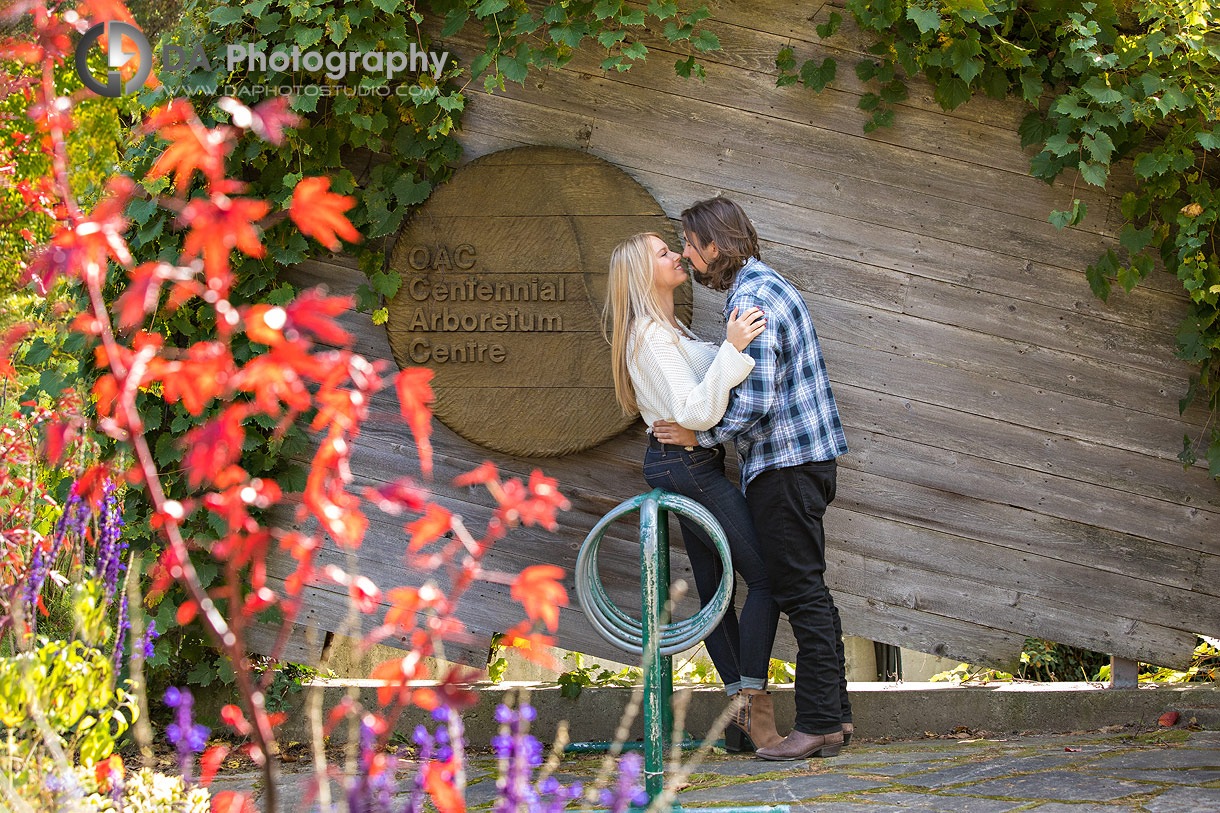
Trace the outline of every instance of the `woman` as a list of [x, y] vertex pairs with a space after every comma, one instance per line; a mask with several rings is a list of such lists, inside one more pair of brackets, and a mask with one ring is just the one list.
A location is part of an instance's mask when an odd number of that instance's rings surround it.
[[[657, 420], [669, 420], [695, 430], [713, 427], [725, 412], [731, 390], [753, 370], [754, 360], [742, 352], [765, 328], [765, 316], [755, 307], [740, 315], [735, 309], [728, 320], [726, 340], [718, 346], [702, 342], [674, 318], [674, 290], [688, 278], [679, 257], [656, 233], [635, 234], [615, 248], [611, 256], [609, 290], [605, 316], [612, 329], [611, 344], [616, 398], [626, 414], [638, 411], [650, 426]], [[782, 740], [775, 728], [772, 698], [764, 689], [779, 613], [768, 588], [767, 575], [744, 496], [724, 475], [724, 447], [697, 448], [666, 445], [652, 438], [651, 431], [643, 468], [646, 481], [652, 487], [690, 497], [710, 510], [726, 533], [735, 570], [744, 578], [749, 592], [739, 620], [732, 608], [704, 643], [730, 697], [740, 692], [745, 699], [724, 737], [729, 751], [768, 747]], [[701, 601], [705, 604], [713, 597], [722, 573], [718, 554], [704, 531], [681, 519], [684, 541]]]

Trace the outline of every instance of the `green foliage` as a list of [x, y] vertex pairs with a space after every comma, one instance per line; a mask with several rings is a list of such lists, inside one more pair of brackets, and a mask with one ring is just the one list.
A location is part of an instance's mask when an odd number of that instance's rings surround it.
[[768, 673], [768, 681], [772, 684], [782, 684], [793, 683], [795, 679], [795, 663], [773, 658], [770, 661]]
[[129, 0], [126, 4], [137, 24], [150, 42], [159, 41], [162, 35], [175, 24], [181, 13], [182, 3], [175, 0]]
[[482, 78], [485, 90], [503, 90], [507, 82], [523, 83], [531, 68], [544, 69], [566, 65], [585, 44], [605, 50], [600, 69], [622, 72], [647, 56], [649, 49], [633, 35], [639, 30], [660, 27], [667, 42], [688, 54], [674, 64], [678, 75], [705, 78], [705, 68], [697, 62], [697, 55], [721, 49], [716, 34], [697, 25], [710, 15], [703, 5], [686, 13], [672, 1], [652, 0], [645, 9], [621, 0], [554, 1], [538, 8], [504, 0], [432, 0], [431, 10], [444, 16], [443, 38], [457, 33], [471, 20], [482, 23], [485, 41], [483, 51], [470, 66], [471, 79]]
[[508, 647], [503, 643], [505, 636], [501, 633], [495, 633], [492, 638], [487, 659], [487, 668], [489, 680], [494, 683], [500, 683], [503, 679], [508, 667], [508, 660], [503, 654]]
[[[1160, 263], [1179, 278], [1190, 298], [1189, 311], [1178, 332], [1178, 356], [1198, 365], [1181, 409], [1199, 398], [1213, 414], [1210, 431], [1186, 441], [1180, 458], [1186, 466], [1207, 458], [1213, 476], [1220, 477], [1220, 367], [1220, 254], [1215, 233], [1220, 214], [1216, 152], [1220, 150], [1220, 9], [1204, 3], [1139, 0], [1126, 4], [1061, 0], [847, 0], [846, 9], [873, 42], [868, 49], [875, 57], [857, 63], [856, 74], [875, 88], [861, 97], [859, 107], [870, 115], [864, 131], [893, 124], [893, 105], [905, 98], [907, 79], [921, 73], [934, 87], [934, 98], [946, 109], [955, 109], [979, 92], [995, 98], [1018, 97], [1034, 107], [1018, 128], [1023, 146], [1040, 149], [1031, 160], [1031, 174], [1050, 183], [1067, 170], [1074, 182], [1106, 187], [1115, 161], [1131, 159], [1138, 187], [1123, 197], [1122, 253], [1109, 250], [1085, 271], [1094, 294], [1105, 301], [1115, 282], [1129, 293]], [[834, 78], [833, 59], [819, 64], [807, 61], [798, 72], [802, 85], [818, 91]], [[1052, 212], [1048, 220], [1060, 229], [1078, 225], [1086, 216], [1084, 204], [1075, 198], [1069, 210]], [[778, 85], [796, 84], [798, 75], [792, 49], [784, 48], [777, 57]], [[832, 36], [838, 23], [819, 27], [819, 36]]]
[[[40, 180], [51, 175], [51, 159], [38, 147], [41, 137], [26, 114], [34, 98], [22, 91], [0, 98], [0, 118], [4, 119], [5, 156], [11, 163], [11, 171], [0, 186], [0, 297], [7, 299], [17, 288], [30, 244], [45, 242], [51, 235], [54, 222], [49, 212], [27, 204], [37, 197]], [[122, 122], [133, 106], [132, 101], [91, 97], [81, 101], [76, 110], [76, 126], [67, 133], [69, 181], [84, 204], [88, 207], [100, 197], [107, 179], [116, 169], [122, 136]], [[72, 65], [65, 63], [54, 68], [54, 80], [57, 92], [69, 96], [84, 89]], [[5, 71], [18, 77], [38, 77], [42, 71], [7, 63]]]
[[929, 678], [929, 682], [977, 683], [986, 683], [998, 681], [1010, 681], [1015, 678], [1011, 673], [992, 669], [975, 667], [965, 663], [960, 663], [954, 669], [936, 674]]
[[287, 710], [290, 697], [301, 692], [305, 684], [319, 675], [318, 670], [302, 665], [283, 663], [285, 664], [269, 664], [264, 668], [271, 668], [275, 670], [274, 676], [265, 693], [267, 712], [272, 713]]
[[1109, 679], [1110, 656], [1036, 638], [1026, 638], [1020, 658], [1020, 664], [1015, 674], [961, 663], [952, 670], [934, 675], [930, 681], [978, 682], [1010, 681], [1015, 679], [1045, 682], [1068, 681], [1104, 681]]
[[[585, 655], [573, 652], [564, 657], [574, 663], [574, 668], [561, 674], [557, 679], [563, 697], [577, 698], [585, 687], [602, 687], [606, 686], [625, 687], [639, 685], [643, 679], [643, 671], [637, 667], [627, 667], [614, 671], [599, 664], [585, 664]], [[716, 684], [720, 680], [714, 666], [701, 648], [673, 669], [674, 683]], [[769, 680], [771, 684], [790, 683], [795, 679], [795, 664], [772, 658], [769, 671]]]
[[561, 696], [574, 699], [578, 698], [585, 687], [601, 687], [605, 686], [626, 687], [640, 684], [643, 679], [643, 671], [637, 667], [625, 667], [617, 671], [612, 671], [597, 664], [584, 665], [585, 656], [580, 653], [572, 652], [564, 658], [573, 662], [574, 668], [558, 676], [557, 681], [561, 689]]
[[1077, 681], [1100, 680], [1099, 674], [1102, 667], [1108, 667], [1110, 656], [1030, 637], [1025, 643], [1017, 676], [1025, 680], [1048, 681]]
[[[1191, 662], [1184, 671], [1143, 663], [1139, 664], [1138, 680], [1142, 682], [1182, 683], [1197, 682], [1214, 682], [1220, 679], [1220, 641], [1200, 635], [1198, 645], [1193, 652]], [[1098, 680], [1110, 680], [1110, 666], [1107, 664], [1101, 668]]]
[[498, 683], [502, 681], [507, 670], [508, 663], [506, 658], [502, 656], [488, 662], [487, 667], [489, 680], [494, 683]]
[[[49, 404], [64, 388], [76, 385], [78, 361], [73, 347], [64, 345], [65, 327], [55, 315], [56, 297], [45, 300], [20, 285], [31, 245], [45, 242], [52, 236], [54, 221], [49, 211], [36, 204], [42, 179], [49, 177], [52, 161], [39, 147], [41, 137], [27, 114], [34, 97], [20, 90], [0, 99], [0, 119], [4, 119], [4, 143], [0, 145], [0, 162], [12, 168], [0, 184], [0, 335], [18, 321], [31, 321], [39, 328], [14, 355], [20, 382], [6, 384], [8, 395], [19, 395], [18, 401], [37, 400]], [[67, 132], [69, 182], [85, 207], [95, 204], [118, 164], [124, 122], [136, 105], [130, 98], [117, 100], [92, 97], [83, 99], [75, 109], [77, 125]], [[58, 92], [68, 96], [84, 90], [71, 63], [53, 67], [54, 84]], [[17, 78], [37, 78], [42, 70], [6, 62], [4, 71]]]
[[673, 678], [675, 683], [698, 684], [712, 684], [720, 682], [719, 676], [704, 647], [700, 645], [693, 654], [682, 663], [673, 669]]
[[56, 750], [75, 763], [90, 765], [109, 756], [113, 752], [116, 742], [136, 719], [138, 707], [134, 697], [127, 691], [115, 688], [115, 678], [109, 658], [100, 651], [80, 641], [50, 641], [40, 638], [37, 648], [0, 660], [0, 723], [12, 732], [4, 765], [16, 772], [8, 778], [17, 786], [30, 781], [38, 788], [42, 776], [56, 770]]

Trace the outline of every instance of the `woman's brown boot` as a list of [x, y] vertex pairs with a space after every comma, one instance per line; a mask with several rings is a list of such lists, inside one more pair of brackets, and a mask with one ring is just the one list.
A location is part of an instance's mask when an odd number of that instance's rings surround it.
[[772, 696], [766, 691], [755, 689], [742, 689], [740, 693], [742, 700], [741, 704], [725, 732], [726, 750], [733, 753], [769, 747], [778, 743], [783, 739], [776, 730]]

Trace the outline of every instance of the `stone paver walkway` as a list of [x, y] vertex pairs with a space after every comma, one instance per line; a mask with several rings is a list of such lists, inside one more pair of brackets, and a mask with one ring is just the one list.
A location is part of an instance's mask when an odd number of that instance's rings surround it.
[[[735, 807], [786, 804], [792, 813], [927, 813], [1006, 813], [1030, 810], [1040, 813], [1220, 813], [1220, 731], [1169, 731], [1134, 736], [1097, 734], [992, 737], [972, 740], [920, 740], [880, 744], [857, 741], [835, 758], [771, 764], [751, 757], [712, 753], [689, 777], [690, 786], [678, 795], [682, 806], [732, 811]], [[473, 757], [467, 803], [474, 810], [488, 807], [495, 797], [495, 763], [491, 758]], [[601, 762], [598, 756], [586, 755], [565, 757], [559, 771], [561, 781], [591, 780]], [[282, 810], [299, 810], [307, 775], [286, 773], [281, 781]], [[215, 789], [250, 789], [258, 786], [255, 775], [239, 774], [218, 778]]]

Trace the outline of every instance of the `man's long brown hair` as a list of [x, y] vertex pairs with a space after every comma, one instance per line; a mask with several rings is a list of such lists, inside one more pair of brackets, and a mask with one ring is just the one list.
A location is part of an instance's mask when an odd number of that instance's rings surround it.
[[699, 281], [711, 288], [720, 291], [727, 290], [732, 284], [737, 273], [751, 257], [760, 259], [757, 234], [751, 222], [739, 205], [725, 197], [717, 197], [695, 203], [681, 213], [682, 228], [688, 240], [693, 236], [698, 245], [706, 248], [714, 241], [719, 255], [707, 263], [707, 271], [700, 275]]

